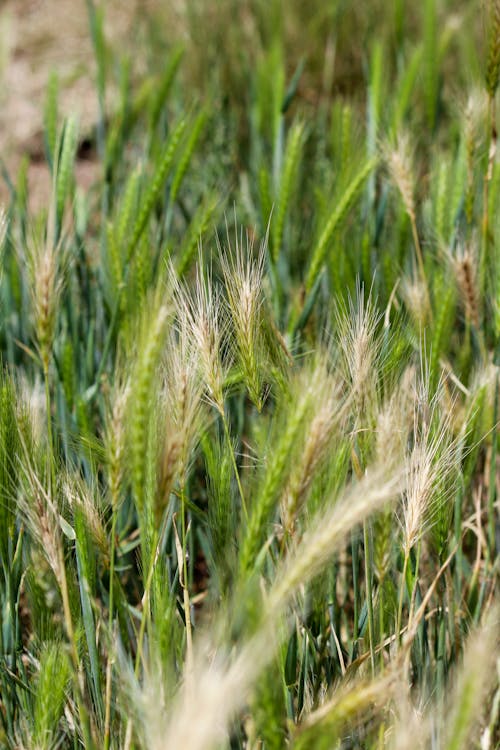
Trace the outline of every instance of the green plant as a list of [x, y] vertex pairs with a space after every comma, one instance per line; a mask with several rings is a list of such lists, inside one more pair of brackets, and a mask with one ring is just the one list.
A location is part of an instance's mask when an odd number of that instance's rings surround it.
[[[261, 2], [147, 3], [134, 16], [135, 45], [128, 50], [112, 44], [105, 3], [87, 1], [98, 116], [91, 130], [64, 112], [66, 79], [60, 71], [51, 75], [43, 105], [44, 147], [51, 186], [38, 211], [32, 205], [33, 180], [28, 156], [13, 181], [2, 166], [9, 196], [0, 214], [0, 355], [0, 746], [10, 748], [137, 750], [144, 748], [397, 748], [496, 748], [500, 741], [498, 663], [499, 498], [498, 485], [500, 223], [497, 214], [500, 172], [495, 156], [499, 58], [498, 0], [485, 3], [486, 59], [481, 61], [481, 30], [473, 3], [429, 0], [422, 4]], [[92, 187], [82, 189], [82, 152], [94, 162]]]

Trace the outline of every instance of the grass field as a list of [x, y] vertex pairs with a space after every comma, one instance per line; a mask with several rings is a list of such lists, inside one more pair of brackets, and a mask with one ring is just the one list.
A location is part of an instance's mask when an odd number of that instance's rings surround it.
[[[15, 64], [28, 48], [2, 60], [0, 74], [12, 84], [0, 120], [11, 124], [0, 153], [3, 205], [0, 216], [0, 747], [36, 750], [307, 749], [494, 750], [500, 748], [500, 457], [498, 448], [500, 340], [500, 188], [496, 103], [500, 72], [500, 0], [388, 2], [242, 0], [124, 3], [73, 0], [79, 37], [63, 31], [72, 6], [64, 0], [60, 32], [53, 12], [46, 34], [63, 45], [54, 56], [43, 45], [41, 3], [31, 5], [32, 74], [42, 84], [32, 97], [41, 130], [15, 116]], [[16, 119], [31, 145], [16, 143]]]

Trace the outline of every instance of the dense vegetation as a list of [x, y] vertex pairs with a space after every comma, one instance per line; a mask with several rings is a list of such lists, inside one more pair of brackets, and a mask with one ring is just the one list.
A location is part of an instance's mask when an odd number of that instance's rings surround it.
[[[100, 119], [92, 133], [80, 132], [76, 118], [59, 113], [57, 70], [46, 86], [44, 144], [53, 187], [42, 212], [31, 212], [26, 162], [18, 175], [3, 174], [11, 195], [2, 215], [0, 439], [0, 744], [10, 748], [193, 748], [499, 748], [500, 667], [498, 590], [500, 538], [498, 451], [500, 328], [500, 168], [497, 158], [495, 105], [500, 71], [500, 4], [425, 0], [416, 7], [407, 2], [191, 2], [169, 23], [168, 10], [145, 13], [140, 26], [152, 54], [147, 71], [107, 45], [101, 8], [88, 1]], [[83, 153], [97, 162], [99, 178], [86, 193], [78, 186], [78, 163]]]

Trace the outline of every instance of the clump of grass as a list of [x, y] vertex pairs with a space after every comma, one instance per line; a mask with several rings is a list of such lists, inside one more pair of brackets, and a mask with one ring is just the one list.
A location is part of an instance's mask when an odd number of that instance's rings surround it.
[[[0, 218], [0, 622], [0, 746], [10, 748], [258, 748], [441, 748], [497, 747], [499, 688], [494, 661], [498, 627], [498, 485], [500, 224], [493, 211], [500, 195], [495, 106], [499, 75], [498, 2], [486, 3], [486, 60], [482, 60], [475, 14], [429, 0], [420, 9], [353, 3], [341, 11], [316, 0], [262, 6], [224, 1], [194, 8], [152, 3], [135, 17], [132, 47], [113, 45], [107, 6], [88, 3], [99, 111], [95, 127], [80, 126], [73, 111], [64, 121], [66, 76], [52, 74], [45, 102], [43, 142], [52, 186], [47, 196], [33, 196], [35, 169], [27, 156], [16, 177], [3, 153], [0, 172], [6, 187]], [[472, 92], [465, 109], [455, 104], [458, 89]]]

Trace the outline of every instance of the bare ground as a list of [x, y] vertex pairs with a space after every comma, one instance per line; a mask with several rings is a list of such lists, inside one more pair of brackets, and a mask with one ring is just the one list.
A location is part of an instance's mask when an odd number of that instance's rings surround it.
[[[43, 103], [50, 70], [57, 70], [60, 88], [60, 109], [62, 114], [77, 113], [82, 133], [88, 132], [96, 122], [98, 109], [94, 79], [95, 68], [85, 0], [0, 0], [0, 156], [14, 182], [23, 156], [30, 156], [29, 179], [31, 205], [35, 210], [45, 204], [50, 190], [48, 170], [43, 158]], [[132, 55], [135, 51], [138, 12], [142, 14], [153, 7], [156, 1], [132, 0], [104, 0], [106, 39], [112, 46], [126, 44]], [[86, 157], [77, 162], [77, 181], [84, 188], [91, 184], [96, 174], [96, 163]], [[7, 201], [8, 193], [5, 181], [0, 179], [0, 202]]]

